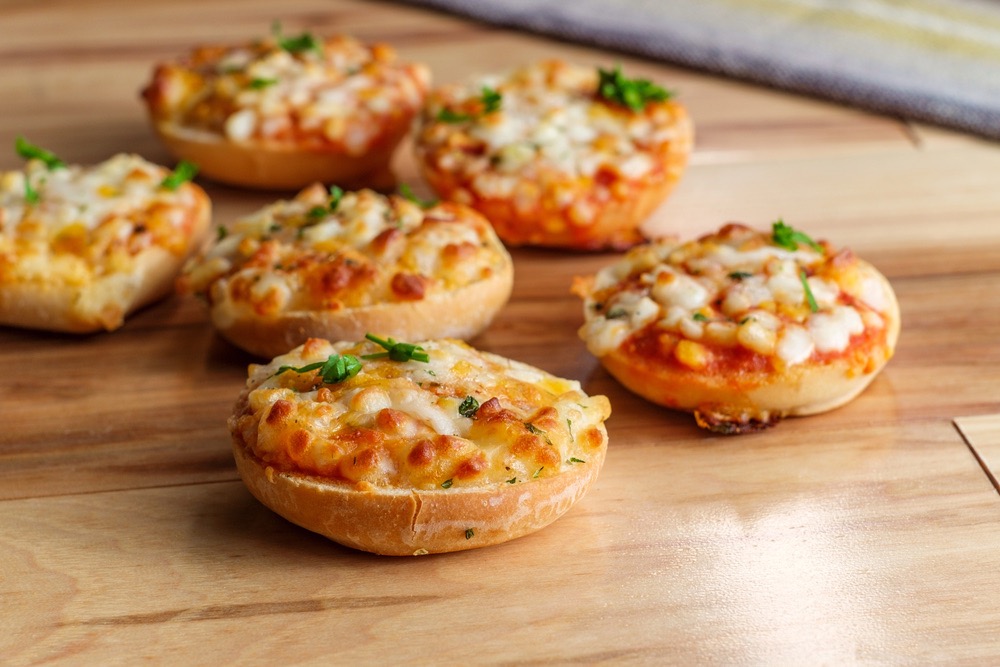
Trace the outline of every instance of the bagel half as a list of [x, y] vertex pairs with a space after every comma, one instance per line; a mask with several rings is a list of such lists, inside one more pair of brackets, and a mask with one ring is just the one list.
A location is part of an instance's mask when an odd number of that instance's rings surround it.
[[[251, 366], [249, 381], [229, 421], [238, 471], [252, 494], [266, 506], [294, 523], [349, 547], [385, 555], [418, 555], [471, 549], [501, 543], [536, 531], [556, 520], [583, 496], [596, 479], [605, 459], [607, 436], [604, 425], [611, 408], [604, 396], [586, 397], [577, 382], [557, 378], [533, 367], [476, 350], [456, 340], [427, 341], [416, 348], [426, 353], [427, 361], [364, 358], [385, 351], [373, 342], [339, 343], [314, 339], [263, 366]], [[332, 355], [350, 355], [360, 361], [360, 371], [340, 381], [308, 366], [330, 359]]]
[[47, 167], [34, 159], [23, 170], [0, 174], [0, 218], [10, 233], [0, 235], [0, 325], [73, 333], [88, 333], [118, 329], [129, 314], [172, 293], [174, 282], [186, 259], [200, 246], [211, 221], [211, 204], [203, 189], [190, 182], [178, 183], [175, 188], [162, 185], [171, 171], [134, 155], [120, 154], [96, 165]]
[[[505, 76], [484, 77], [466, 85], [447, 85], [432, 91], [420, 119], [415, 147], [422, 172], [433, 189], [442, 197], [471, 205], [488, 218], [506, 244], [544, 246], [583, 250], [624, 249], [644, 240], [638, 228], [664, 200], [683, 174], [693, 142], [693, 127], [685, 108], [666, 91], [648, 81], [624, 79], [619, 70], [610, 72], [549, 60], [519, 68]], [[655, 96], [632, 106], [601, 94], [611, 83], [655, 92]]]
[[187, 267], [179, 288], [204, 295], [209, 302], [212, 322], [222, 336], [255, 355], [273, 358], [313, 337], [355, 341], [371, 330], [410, 340], [443, 337], [470, 338], [482, 331], [509, 299], [513, 282], [513, 262], [488, 223], [476, 211], [447, 202], [425, 209], [401, 196], [386, 197], [369, 190], [332, 195], [319, 185], [304, 190], [293, 200], [277, 202], [231, 225], [223, 238]]
[[579, 333], [609, 372], [631, 391], [657, 404], [694, 413], [699, 426], [721, 433], [743, 433], [767, 427], [784, 417], [817, 414], [842, 406], [862, 392], [891, 358], [900, 332], [900, 308], [889, 282], [872, 265], [856, 257], [850, 250], [835, 250], [829, 243], [818, 243], [778, 221], [769, 235], [738, 224], [725, 225], [720, 231], [681, 245], [667, 239], [632, 249], [623, 259], [588, 280], [577, 281], [576, 290], [584, 299], [585, 323]]
[[205, 176], [230, 185], [269, 189], [298, 189], [315, 182], [336, 183], [349, 188], [369, 187], [390, 190], [396, 182], [389, 166], [395, 149], [408, 131], [423, 102], [431, 78], [425, 65], [397, 62], [394, 49], [384, 44], [365, 45], [345, 35], [320, 40], [305, 32], [291, 40], [277, 32], [270, 37], [243, 45], [201, 47], [177, 62], [159, 64], [142, 93], [156, 134], [174, 156], [196, 162]]

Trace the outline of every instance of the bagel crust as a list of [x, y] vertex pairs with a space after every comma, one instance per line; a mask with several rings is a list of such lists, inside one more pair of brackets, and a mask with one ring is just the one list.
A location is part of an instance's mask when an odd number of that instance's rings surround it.
[[395, 50], [384, 44], [365, 45], [345, 35], [319, 39], [307, 33], [290, 39], [278, 34], [244, 45], [199, 47], [181, 61], [159, 64], [142, 93], [155, 131], [174, 156], [196, 162], [205, 176], [236, 186], [273, 189], [298, 189], [317, 181], [354, 188], [369, 187], [391, 190], [395, 181], [389, 165], [395, 149], [409, 129], [424, 100], [430, 81], [429, 69], [421, 64], [397, 62]]
[[406, 339], [448, 337], [471, 338], [484, 329], [508, 300], [513, 284], [513, 262], [486, 220], [470, 208], [446, 202], [427, 209], [401, 196], [382, 196], [370, 190], [331, 194], [316, 184], [290, 200], [277, 202], [232, 224], [203, 256], [189, 263], [179, 283], [180, 290], [202, 294], [209, 302], [213, 323], [222, 336], [251, 353], [267, 358], [282, 354], [312, 337], [355, 341], [371, 330]]
[[507, 245], [534, 245], [586, 250], [627, 248], [643, 240], [638, 228], [669, 194], [684, 171], [693, 140], [693, 128], [685, 108], [666, 93], [636, 108], [602, 97], [599, 71], [550, 59], [521, 68], [505, 76], [484, 77], [469, 84], [445, 86], [432, 91], [419, 121], [416, 145], [418, 161], [429, 184], [442, 197], [471, 205], [485, 215]]
[[211, 203], [202, 189], [190, 182], [164, 185], [170, 171], [134, 155], [121, 154], [93, 166], [47, 166], [39, 160], [30, 160], [23, 171], [0, 173], [0, 325], [74, 333], [88, 333], [119, 328], [130, 313], [173, 292], [174, 281], [186, 258], [197, 248], [210, 224]]
[[[528, 365], [476, 350], [459, 341], [447, 339], [420, 343], [416, 350], [427, 354], [427, 361], [367, 357], [387, 352], [371, 341], [334, 343], [312, 338], [303, 345], [265, 365], [251, 365], [249, 381], [229, 421], [237, 467], [250, 492], [265, 505], [292, 522], [349, 547], [385, 555], [417, 555], [463, 550], [498, 544], [535, 531], [555, 521], [586, 493], [597, 477], [605, 459], [610, 404], [604, 396], [586, 396], [576, 381], [558, 378]], [[329, 378], [316, 366], [337, 358], [349, 358], [361, 364], [354, 376]]]
[[848, 250], [817, 242], [778, 221], [769, 235], [739, 224], [728, 224], [719, 231], [682, 245], [666, 239], [632, 249], [619, 261], [589, 279], [579, 280], [574, 288], [584, 300], [585, 323], [579, 334], [609, 372], [634, 393], [665, 407], [693, 412], [700, 426], [721, 433], [742, 433], [768, 427], [784, 417], [817, 414], [844, 405], [862, 392], [891, 358], [900, 330], [900, 311], [894, 292], [883, 274]]

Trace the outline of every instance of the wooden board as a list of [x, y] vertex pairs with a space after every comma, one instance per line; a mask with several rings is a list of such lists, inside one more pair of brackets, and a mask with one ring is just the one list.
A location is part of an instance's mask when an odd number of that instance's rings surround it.
[[[6, 631], [0, 634], [1, 661], [12, 664], [176, 663], [588, 663], [709, 664], [996, 663], [999, 659], [1000, 497], [971, 449], [995, 467], [996, 414], [1000, 403], [1000, 311], [995, 306], [1000, 274], [1000, 147], [966, 137], [669, 66], [491, 27], [390, 2], [295, 0], [277, 7], [263, 0], [148, 3], [66, 0], [0, 5], [0, 147], [22, 134], [74, 161], [94, 162], [123, 149], [168, 162], [148, 128], [137, 95], [155, 62], [202, 42], [242, 40], [265, 32], [274, 18], [321, 33], [341, 31], [394, 43], [405, 57], [427, 61], [441, 83], [549, 56], [624, 66], [678, 88], [699, 129], [693, 161], [674, 197], [647, 223], [649, 231], [690, 237], [736, 219], [764, 226], [776, 217], [852, 248], [888, 273], [899, 295], [905, 323], [897, 355], [868, 391], [843, 409], [735, 439], [700, 432], [688, 416], [661, 410], [629, 394], [603, 371], [575, 335], [583, 316], [569, 283], [615, 257], [518, 249], [513, 300], [475, 345], [576, 379], [613, 402], [606, 468], [587, 498], [547, 530], [495, 548], [417, 559], [380, 558], [339, 547], [279, 519], [254, 501], [236, 477], [224, 423], [252, 359], [218, 339], [196, 300], [173, 298], [135, 315], [120, 332], [83, 338], [0, 329], [0, 504], [0, 588]], [[274, 197], [207, 184], [220, 222], [254, 210]], [[396, 161], [402, 179], [424, 192], [406, 146]], [[20, 165], [12, 151], [0, 153], [0, 169]]]

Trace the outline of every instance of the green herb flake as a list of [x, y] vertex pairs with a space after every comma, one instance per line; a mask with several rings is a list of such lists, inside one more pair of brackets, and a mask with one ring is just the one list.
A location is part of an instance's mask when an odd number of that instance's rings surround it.
[[429, 355], [418, 345], [394, 341], [391, 337], [385, 340], [381, 339], [373, 334], [366, 334], [366, 339], [377, 344], [385, 349], [385, 352], [363, 355], [361, 359], [371, 359], [388, 358], [394, 361], [403, 362], [412, 360], [425, 363], [429, 363]]
[[438, 200], [433, 199], [425, 200], [420, 199], [413, 191], [411, 187], [408, 184], [404, 183], [399, 186], [398, 191], [401, 196], [417, 205], [423, 209], [428, 209], [438, 204]]
[[825, 251], [823, 247], [806, 234], [796, 230], [779, 219], [772, 224], [772, 241], [778, 246], [793, 251], [798, 249], [799, 244], [803, 244], [807, 245], [817, 252], [823, 254]]
[[358, 374], [361, 369], [361, 361], [353, 355], [344, 355], [332, 354], [324, 361], [312, 363], [302, 367], [295, 367], [286, 365], [280, 366], [275, 375], [279, 375], [285, 372], [290, 371], [297, 373], [306, 373], [317, 369], [325, 384], [334, 384], [353, 377]]
[[541, 473], [544, 469], [544, 466], [542, 466], [533, 473], [532, 476], [533, 479], [538, 478]]
[[475, 533], [473, 528], [469, 528], [465, 529], [465, 538], [466, 540], [470, 539], [474, 537]]
[[275, 78], [252, 78], [249, 83], [249, 88], [256, 90], [260, 90], [274, 85], [279, 81]]
[[707, 322], [710, 318], [703, 314], [699, 312], [695, 312], [692, 317], [693, 320], [700, 322]]
[[343, 189], [336, 185], [331, 185], [329, 188], [329, 202], [328, 207], [330, 212], [335, 212], [339, 206], [345, 193]]
[[224, 239], [228, 236], [228, 230], [225, 226], [219, 225], [216, 231], [216, 236], [218, 242]]
[[63, 161], [52, 152], [28, 141], [22, 136], [18, 136], [15, 140], [15, 150], [20, 157], [29, 160], [34, 159], [42, 161], [48, 170], [52, 170], [66, 167], [65, 161]]
[[608, 101], [620, 104], [634, 111], [641, 111], [652, 101], [664, 101], [672, 97], [673, 93], [645, 79], [628, 79], [622, 74], [620, 66], [616, 66], [614, 70], [606, 70], [598, 68], [599, 79], [598, 90], [599, 96]]
[[566, 420], [570, 441], [573, 442], [575, 441], [573, 430], [572, 420], [568, 418]]
[[30, 180], [25, 175], [24, 182], [24, 198], [26, 203], [30, 205], [38, 204], [40, 200], [40, 194], [31, 184]]
[[729, 278], [737, 281], [741, 281], [748, 278], [752, 277], [752, 273], [741, 271], [733, 271], [728, 274]]
[[506, 483], [510, 484], [514, 484], [518, 481], [517, 480], [516, 476], [506, 480]]
[[176, 166], [174, 170], [161, 181], [160, 187], [170, 191], [175, 191], [184, 183], [193, 179], [198, 172], [199, 168], [195, 163], [185, 160], [181, 160]]
[[502, 94], [498, 91], [487, 86], [482, 86], [480, 97], [476, 100], [481, 108], [478, 113], [472, 114], [461, 112], [457, 112], [447, 107], [442, 108], [436, 116], [436, 120], [451, 124], [464, 122], [474, 120], [496, 112], [502, 107]]
[[800, 270], [799, 276], [804, 290], [806, 299], [811, 311], [814, 313], [819, 311], [819, 307], [809, 286], [807, 276], [805, 270]]
[[586, 463], [586, 461], [575, 457], [570, 457], [567, 462], [571, 464], [582, 463]]
[[628, 312], [623, 308], [611, 308], [605, 315], [605, 319], [623, 319], [628, 316]]
[[450, 478], [441, 483], [441, 488], [448, 489], [452, 487], [453, 483], [453, 480], [454, 479]]
[[293, 54], [297, 54], [312, 50], [320, 58], [324, 57], [323, 44], [308, 32], [304, 32], [294, 37], [287, 37], [283, 35], [282, 26], [280, 21], [275, 21], [272, 25], [272, 34], [277, 44], [280, 48]]
[[307, 217], [311, 220], [317, 220], [322, 218], [326, 216], [329, 211], [328, 209], [322, 206], [314, 206], [306, 213]]
[[479, 409], [480, 403], [475, 397], [469, 395], [463, 400], [458, 409], [460, 415], [464, 417], [473, 418]]

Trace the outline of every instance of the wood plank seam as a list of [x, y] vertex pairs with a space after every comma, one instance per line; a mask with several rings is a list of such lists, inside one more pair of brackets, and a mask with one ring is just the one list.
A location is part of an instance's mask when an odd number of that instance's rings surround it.
[[[971, 429], [963, 428], [963, 421], [972, 418], [964, 417], [954, 418], [952, 422], [990, 482], [1000, 496], [1000, 481], [984, 457], [973, 442]], [[1000, 420], [1000, 414], [995, 417]]]

